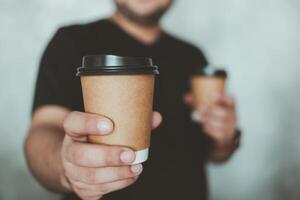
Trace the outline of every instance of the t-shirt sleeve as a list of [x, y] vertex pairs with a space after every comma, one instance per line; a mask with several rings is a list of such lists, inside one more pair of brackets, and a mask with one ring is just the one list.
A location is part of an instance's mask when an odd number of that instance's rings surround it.
[[191, 70], [195, 70], [197, 68], [202, 67], [206, 67], [204, 66], [208, 65], [208, 61], [202, 50], [198, 48], [194, 47], [193, 52], [193, 66], [192, 64], [193, 69]]
[[45, 50], [42, 56], [39, 67], [37, 78], [33, 104], [32, 111], [33, 112], [39, 107], [46, 105], [52, 105], [67, 106], [62, 95], [61, 87], [60, 87], [63, 82], [63, 72], [62, 68], [68, 66], [68, 60], [72, 53], [72, 49], [74, 49], [73, 44], [71, 40], [68, 36], [63, 27], [56, 32], [54, 36], [50, 41]]

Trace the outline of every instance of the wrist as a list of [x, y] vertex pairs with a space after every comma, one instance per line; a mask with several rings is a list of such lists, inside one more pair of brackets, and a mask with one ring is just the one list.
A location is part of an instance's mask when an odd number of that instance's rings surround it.
[[240, 144], [241, 135], [241, 131], [238, 129], [237, 129], [233, 138], [230, 142], [226, 143], [212, 143], [211, 147], [210, 156], [211, 160], [214, 161], [218, 162], [222, 162], [228, 159], [235, 151], [235, 150], [239, 148]]
[[240, 145], [241, 135], [241, 131], [238, 129], [236, 129], [234, 133], [234, 134], [233, 138], [229, 141], [225, 143], [219, 143], [215, 142], [213, 145], [217, 152], [218, 151], [231, 151], [237, 149]]

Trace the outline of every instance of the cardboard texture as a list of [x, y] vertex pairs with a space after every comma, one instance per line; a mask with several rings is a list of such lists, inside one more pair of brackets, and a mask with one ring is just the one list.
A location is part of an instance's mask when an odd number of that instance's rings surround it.
[[200, 76], [193, 76], [191, 80], [192, 93], [194, 98], [194, 104], [193, 106], [195, 110], [199, 108], [201, 105], [205, 105], [209, 107], [211, 107], [215, 106], [215, 105], [212, 99], [214, 94], [217, 93], [224, 93], [225, 89], [226, 79], [218, 77], [212, 77], [204, 76], [198, 75]]
[[114, 130], [111, 135], [105, 136], [90, 136], [88, 140], [92, 143], [97, 143], [101, 144], [125, 146], [129, 147], [136, 151], [149, 148], [150, 144], [150, 139], [152, 120], [152, 105], [153, 101], [154, 79], [155, 79], [154, 75], [102, 75], [96, 76], [82, 76], [81, 79], [85, 111], [91, 113], [102, 115], [111, 119], [114, 123]]

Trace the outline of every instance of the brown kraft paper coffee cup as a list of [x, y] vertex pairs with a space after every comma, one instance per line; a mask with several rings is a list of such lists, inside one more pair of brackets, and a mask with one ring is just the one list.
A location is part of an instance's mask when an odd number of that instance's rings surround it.
[[211, 66], [206, 66], [206, 67], [199, 69], [198, 70], [191, 78], [191, 86], [193, 98], [194, 98], [193, 105], [194, 110], [198, 110], [200, 106], [204, 105], [208, 107], [212, 107], [216, 105], [215, 104], [213, 100], [213, 96], [216, 94], [225, 92], [225, 86], [226, 82], [227, 74], [225, 70], [215, 68]]
[[152, 118], [152, 109], [155, 75], [159, 73], [157, 67], [152, 65], [152, 60], [148, 58], [123, 57], [110, 55], [96, 55], [92, 56], [85, 56], [83, 59], [83, 65], [78, 70], [77, 76], [80, 76], [82, 88], [85, 112], [97, 114], [104, 116], [112, 120], [114, 124], [114, 129], [111, 135], [104, 136], [89, 136], [89, 142], [99, 144], [125, 146], [133, 149], [136, 153], [136, 159], [133, 164], [141, 163], [147, 160], [150, 145], [150, 141]]

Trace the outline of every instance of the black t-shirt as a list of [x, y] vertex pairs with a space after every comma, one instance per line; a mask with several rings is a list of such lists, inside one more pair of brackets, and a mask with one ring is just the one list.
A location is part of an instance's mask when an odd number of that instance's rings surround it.
[[[193, 46], [171, 36], [164, 32], [156, 43], [146, 46], [129, 35], [112, 22], [108, 20], [101, 20], [89, 24], [81, 25], [75, 25], [59, 29], [48, 45], [42, 57], [36, 87], [33, 110], [40, 106], [50, 104], [63, 106], [72, 110], [83, 111], [83, 103], [80, 80], [76, 75], [76, 68], [80, 66], [83, 55], [104, 54], [110, 54], [126, 56], [144, 56], [153, 58], [154, 63], [159, 67], [160, 73], [156, 79], [154, 102], [154, 110], [159, 111], [164, 119], [160, 127], [153, 131], [149, 159], [144, 165], [144, 170], [138, 181], [130, 187], [104, 196], [103, 200], [154, 200], [158, 199], [171, 200], [180, 200], [184, 199], [191, 200], [200, 200], [207, 199], [207, 184], [204, 164], [206, 158], [209, 140], [201, 131], [200, 126], [190, 120], [190, 108], [183, 102], [183, 96], [189, 89], [189, 78], [194, 69], [208, 64], [201, 51]], [[68, 195], [65, 199], [77, 199], [76, 195]]]

